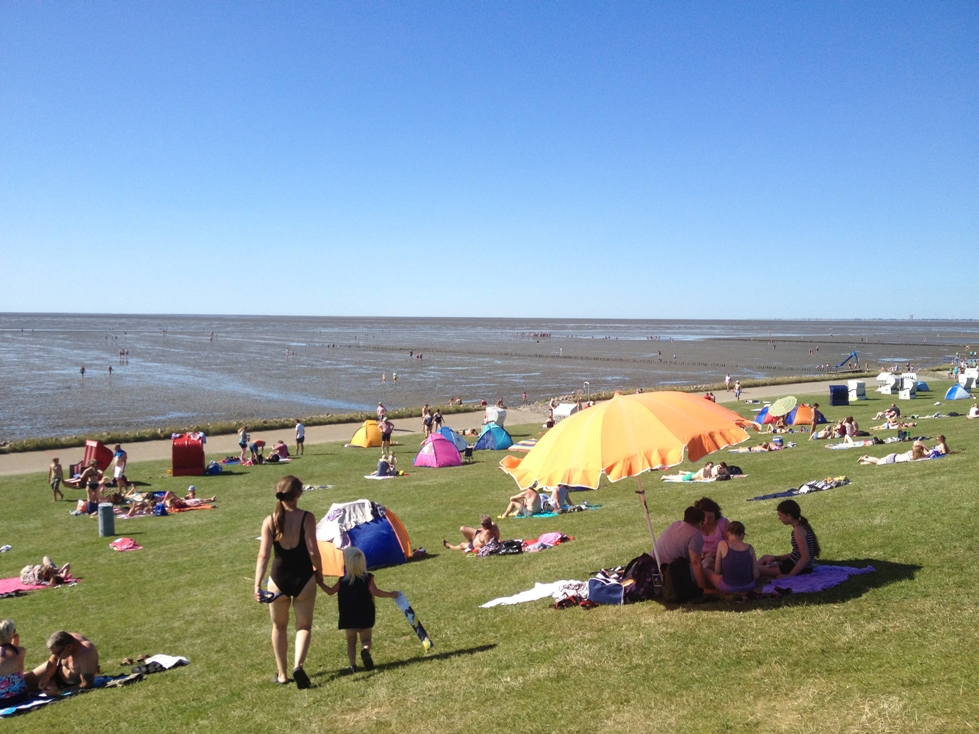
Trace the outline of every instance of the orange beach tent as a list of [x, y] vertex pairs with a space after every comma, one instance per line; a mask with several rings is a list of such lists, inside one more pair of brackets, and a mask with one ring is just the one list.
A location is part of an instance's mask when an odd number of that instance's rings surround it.
[[347, 447], [359, 447], [363, 448], [378, 447], [382, 446], [381, 433], [376, 420], [366, 420], [356, 432]]

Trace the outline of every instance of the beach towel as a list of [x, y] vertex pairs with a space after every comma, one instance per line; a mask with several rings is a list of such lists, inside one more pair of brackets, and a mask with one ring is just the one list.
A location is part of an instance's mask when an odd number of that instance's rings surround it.
[[729, 449], [729, 453], [745, 454], [750, 453], [770, 453], [796, 447], [798, 445], [794, 442], [789, 442], [784, 444], [784, 445], [781, 449], [777, 448], [771, 451], [765, 452], [759, 452], [751, 451], [750, 447], [741, 447], [733, 449]]
[[43, 589], [57, 588], [58, 586], [73, 585], [80, 580], [69, 573], [65, 577], [64, 583], [53, 586], [43, 585], [26, 585], [22, 583], [19, 577], [4, 578], [0, 580], [0, 594], [5, 594], [13, 592], [19, 592]]
[[841, 584], [851, 576], [876, 571], [871, 565], [861, 569], [845, 566], [816, 565], [811, 574], [807, 574], [773, 580], [764, 586], [762, 593], [775, 593], [777, 589], [782, 590], [789, 589], [794, 593], [812, 593], [822, 591]]
[[746, 501], [754, 501], [790, 497], [821, 491], [824, 491], [838, 487], [847, 485], [851, 482], [846, 476], [830, 478], [822, 480], [813, 480], [806, 483], [797, 488], [775, 493], [748, 498]]
[[125, 537], [121, 537], [110, 543], [109, 546], [116, 551], [125, 552], [143, 549], [143, 547], [136, 543], [133, 539]]
[[872, 439], [866, 439], [868, 440], [857, 441], [846, 443], [847, 442], [825, 445], [825, 449], [842, 450], [858, 447], [864, 447], [876, 445], [882, 443], [880, 440]]
[[526, 439], [512, 445], [509, 449], [511, 451], [528, 452], [537, 444], [537, 439]]
[[393, 479], [397, 477], [397, 475], [387, 475], [379, 476], [375, 474], [364, 475], [364, 479], [375, 480], [382, 480]]
[[[704, 483], [717, 481], [717, 478], [698, 479], [686, 478], [692, 475], [688, 474], [669, 475], [662, 477], [660, 481], [671, 483], [684, 482], [691, 483]], [[738, 474], [734, 475], [729, 475], [729, 479], [735, 479], [746, 478], [748, 474]]]
[[489, 608], [501, 605], [511, 605], [528, 602], [551, 597], [556, 593], [560, 592], [562, 588], [570, 586], [579, 590], [583, 585], [585, 594], [587, 597], [587, 582], [571, 580], [562, 580], [544, 584], [537, 581], [532, 589], [507, 597], [501, 597], [482, 604], [480, 608]]
[[[84, 691], [68, 692], [52, 697], [45, 694], [35, 693], [31, 699], [18, 705], [0, 709], [0, 718], [5, 718], [29, 712], [52, 703], [90, 691]], [[111, 681], [121, 680], [129, 676], [123, 674], [116, 676], [96, 676], [93, 690], [106, 687]]]
[[596, 510], [602, 508], [601, 504], [582, 503], [581, 505], [572, 505], [565, 508], [563, 513], [559, 513], [552, 511], [544, 511], [531, 515], [512, 515], [504, 519], [548, 518], [555, 517], [561, 514], [566, 514], [572, 512], [577, 512], [587, 510]]
[[207, 510], [216, 509], [216, 507], [212, 505], [208, 504], [200, 504], [200, 505], [177, 508], [172, 508], [167, 511], [172, 513], [176, 513], [199, 510]]

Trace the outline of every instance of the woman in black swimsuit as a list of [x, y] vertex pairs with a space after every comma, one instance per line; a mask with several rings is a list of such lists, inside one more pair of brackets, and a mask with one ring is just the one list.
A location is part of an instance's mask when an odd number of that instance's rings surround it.
[[311, 683], [303, 668], [309, 647], [317, 584], [323, 586], [322, 567], [316, 537], [316, 521], [312, 513], [299, 510], [297, 504], [302, 494], [302, 483], [296, 476], [284, 476], [276, 485], [276, 506], [273, 514], [264, 520], [261, 532], [261, 544], [257, 560], [255, 578], [255, 599], [263, 602], [262, 582], [268, 565], [270, 550], [274, 551], [269, 589], [275, 596], [269, 607], [273, 625], [272, 640], [278, 673], [272, 682], [283, 684], [289, 683], [286, 666], [288, 642], [287, 637], [290, 602], [294, 610], [296, 631], [293, 678], [299, 688], [308, 688]]

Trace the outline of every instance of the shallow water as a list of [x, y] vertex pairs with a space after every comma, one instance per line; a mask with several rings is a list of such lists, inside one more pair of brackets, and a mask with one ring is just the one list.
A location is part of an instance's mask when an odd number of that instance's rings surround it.
[[[269, 317], [0, 314], [0, 440], [170, 426], [220, 420], [266, 418], [370, 410], [381, 400], [390, 408], [444, 402], [452, 397], [518, 404], [524, 390], [532, 401], [575, 392], [718, 382], [729, 372], [733, 379], [815, 373], [816, 364], [839, 364], [852, 350], [873, 367], [911, 362], [919, 366], [942, 363], [979, 341], [979, 321], [647, 321]], [[119, 350], [129, 350], [128, 359], [119, 357]]]

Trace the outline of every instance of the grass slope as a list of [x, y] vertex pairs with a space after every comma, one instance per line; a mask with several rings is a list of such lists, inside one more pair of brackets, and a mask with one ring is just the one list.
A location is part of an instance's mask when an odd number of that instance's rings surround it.
[[[776, 454], [728, 456], [751, 476], [747, 479], [708, 485], [661, 484], [653, 473], [644, 482], [656, 531], [682, 515], [683, 508], [706, 493], [719, 502], [728, 518], [742, 520], [758, 553], [787, 552], [789, 531], [775, 517], [775, 502], [745, 502], [746, 498], [826, 476], [849, 474], [852, 485], [800, 499], [819, 536], [826, 561], [875, 566], [878, 570], [824, 593], [748, 605], [717, 602], [671, 609], [658, 603], [557, 611], [546, 601], [480, 610], [486, 600], [532, 588], [534, 582], [585, 578], [601, 567], [622, 564], [650, 547], [633, 479], [586, 495], [603, 509], [553, 518], [500, 521], [504, 537], [529, 537], [555, 529], [576, 537], [574, 542], [537, 554], [479, 559], [441, 549], [442, 537], [457, 541], [459, 524], [475, 524], [480, 512], [500, 513], [515, 484], [496, 468], [501, 453], [477, 451], [475, 464], [444, 470], [408, 469], [409, 478], [371, 483], [361, 476], [373, 469], [377, 453], [318, 444], [291, 465], [242, 468], [218, 477], [192, 478], [202, 496], [218, 494], [220, 510], [116, 522], [116, 530], [146, 547], [137, 553], [113, 553], [91, 518], [68, 517], [69, 503], [52, 503], [43, 475], [0, 478], [0, 543], [14, 546], [0, 557], [0, 576], [12, 576], [47, 552], [85, 578], [79, 585], [0, 601], [0, 615], [16, 620], [31, 665], [39, 664], [47, 634], [60, 627], [84, 633], [101, 648], [104, 673], [122, 672], [116, 661], [143, 652], [187, 655], [193, 664], [121, 690], [100, 691], [3, 722], [4, 731], [387, 731], [452, 732], [485, 729], [524, 732], [578, 731], [807, 732], [971, 731], [978, 719], [976, 577], [972, 555], [977, 545], [976, 485], [979, 421], [953, 418], [921, 421], [914, 434], [946, 434], [956, 456], [912, 465], [857, 467], [862, 449], [830, 451], [798, 434], [799, 447]], [[427, 656], [392, 601], [379, 599], [374, 672], [345, 676], [345, 642], [336, 628], [336, 599], [320, 595], [307, 667], [315, 686], [307, 691], [274, 686], [268, 610], [250, 599], [259, 525], [272, 508], [274, 482], [288, 472], [311, 484], [335, 484], [337, 488], [306, 493], [300, 505], [322, 518], [332, 503], [368, 497], [393, 509], [431, 558], [376, 572], [379, 587], [405, 591], [437, 646]], [[186, 490], [187, 478], [166, 478], [164, 462], [131, 466], [132, 478], [160, 489]], [[874, 395], [866, 403], [824, 410], [832, 420], [851, 412], [864, 428], [890, 400]], [[901, 404], [904, 412], [938, 410], [931, 405], [947, 385], [935, 384], [934, 398]], [[536, 426], [513, 429], [516, 439], [536, 435]], [[965, 413], [966, 404], [943, 404]]]

